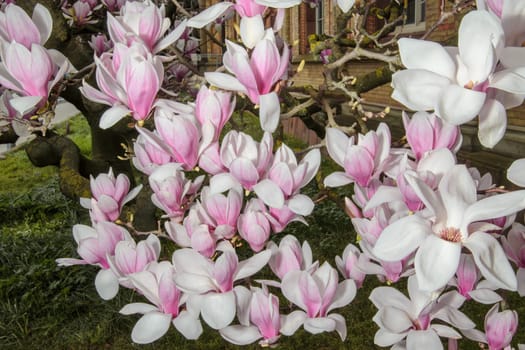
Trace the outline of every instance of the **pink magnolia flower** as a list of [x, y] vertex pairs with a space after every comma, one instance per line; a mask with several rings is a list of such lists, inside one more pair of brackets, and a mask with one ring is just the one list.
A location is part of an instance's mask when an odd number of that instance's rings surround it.
[[457, 287], [458, 293], [468, 300], [471, 298], [480, 303], [487, 304], [493, 304], [503, 300], [493, 289], [495, 288], [485, 281], [480, 281], [481, 277], [475, 264], [474, 260], [470, 254], [462, 254], [459, 263], [455, 278], [451, 279], [451, 284]]
[[267, 247], [272, 253], [269, 261], [269, 265], [274, 274], [282, 280], [289, 272], [301, 270], [311, 271], [316, 269], [318, 265], [318, 262], [312, 262], [312, 251], [307, 241], [303, 242], [302, 247], [296, 237], [292, 235], [287, 235], [282, 238], [278, 246], [272, 241], [268, 242]]
[[441, 119], [432, 114], [424, 112], [416, 112], [410, 120], [407, 114], [403, 111], [403, 121], [406, 132], [407, 140], [417, 160], [421, 159], [424, 154], [429, 151], [441, 148], [447, 148], [455, 153], [461, 145], [462, 139], [459, 127], [454, 125], [449, 124]]
[[132, 160], [133, 164], [137, 169], [146, 174], [150, 175], [160, 166], [174, 161], [170, 154], [152, 144], [147, 138], [140, 134], [139, 135], [134, 143], [134, 156]]
[[191, 294], [205, 322], [213, 329], [221, 329], [229, 325], [233, 320], [236, 314], [236, 292], [234, 288], [234, 282], [254, 274], [267, 264], [271, 254], [268, 250], [259, 253], [246, 260], [239, 262], [234, 249], [230, 246], [213, 262], [194, 250], [185, 248], [177, 250], [173, 253], [173, 264], [177, 272], [175, 276], [175, 282], [178, 288], [187, 293]]
[[95, 178], [90, 175], [90, 184], [92, 195], [91, 200], [84, 198], [81, 199], [81, 205], [86, 208], [91, 210], [92, 217], [96, 222], [105, 221], [112, 221], [117, 220], [124, 205], [136, 197], [142, 188], [141, 184], [130, 191], [130, 181], [126, 175], [121, 173], [115, 178], [111, 167], [108, 173], [101, 173]]
[[[422, 291], [418, 286], [415, 276], [410, 276], [408, 280], [408, 288], [409, 298], [393, 287], [378, 287], [373, 290], [369, 298], [378, 309], [378, 311], [372, 320], [381, 328], [376, 332], [374, 339], [375, 344], [382, 347], [395, 346], [405, 348], [409, 350], [425, 349], [434, 350], [442, 350], [443, 348], [440, 337], [452, 339], [460, 339], [461, 335], [446, 323], [452, 325], [464, 332], [472, 329], [476, 326], [467, 316], [458, 310], [464, 300], [456, 295], [448, 293], [444, 294], [438, 299], [434, 293]], [[433, 319], [439, 319], [447, 324], [432, 324]]]
[[90, 47], [94, 50], [95, 55], [100, 57], [103, 53], [108, 51], [113, 47], [113, 43], [109, 40], [107, 38], [104, 34], [100, 34], [96, 35], [92, 35], [89, 43]]
[[503, 248], [508, 258], [515, 263], [518, 268], [517, 274], [518, 286], [518, 292], [521, 296], [525, 296], [525, 226], [517, 222], [513, 224], [511, 229], [506, 236], [502, 236], [501, 239]]
[[457, 165], [442, 177], [437, 194], [420, 180], [408, 177], [409, 181], [432, 215], [430, 219], [417, 215], [410, 215], [395, 221], [384, 229], [372, 252], [380, 258], [389, 261], [396, 261], [415, 251], [415, 269], [420, 289], [432, 291], [445, 286], [454, 275], [458, 267], [463, 246], [471, 251], [476, 264], [485, 278], [499, 287], [515, 291], [517, 287], [516, 277], [499, 242], [479, 225], [470, 225], [471, 223], [511, 214], [525, 208], [524, 191], [519, 191], [488, 197], [478, 201], [475, 183], [464, 165]]
[[508, 346], [517, 330], [518, 322], [518, 315], [516, 311], [506, 310], [498, 313], [499, 305], [495, 304], [488, 313], [485, 318], [485, 330], [486, 340], [490, 350], [500, 350]]
[[88, 3], [81, 0], [77, 0], [72, 6], [68, 7], [63, 7], [62, 9], [64, 16], [68, 21], [69, 25], [74, 26], [72, 25], [82, 26], [86, 24], [95, 23], [97, 22], [97, 20], [91, 20], [91, 15], [93, 14], [93, 10], [92, 6]]
[[120, 44], [115, 44], [113, 53], [103, 53], [100, 58], [95, 56], [97, 84], [100, 90], [96, 90], [84, 81], [81, 91], [85, 97], [93, 101], [111, 106], [102, 116], [99, 124], [101, 128], [106, 129], [112, 126], [127, 115], [131, 115], [136, 121], [143, 121], [149, 117], [155, 101], [163, 79], [163, 67], [158, 57], [154, 57], [140, 44], [136, 43], [129, 48]]
[[204, 84], [200, 89], [195, 101], [195, 115], [204, 130], [209, 129], [211, 134], [210, 142], [217, 141], [222, 130], [225, 124], [230, 118], [235, 107], [235, 96], [232, 100], [232, 94], [228, 92], [216, 91], [208, 89]]
[[299, 163], [298, 163], [294, 153], [289, 147], [284, 144], [275, 152], [271, 166], [266, 174], [266, 178], [256, 184], [253, 188], [258, 197], [271, 207], [280, 208], [285, 205], [294, 213], [302, 215], [309, 215], [313, 209], [314, 205], [313, 201], [308, 197], [299, 193], [300, 189], [307, 185], [317, 173], [320, 163], [320, 150], [314, 149], [307, 153]]
[[258, 183], [266, 171], [271, 161], [272, 157], [273, 139], [270, 133], [265, 132], [260, 144], [253, 140], [252, 137], [244, 133], [232, 130], [226, 134], [222, 142], [220, 150], [220, 157], [223, 164], [229, 171], [232, 176], [247, 190], [252, 190], [254, 185]]
[[110, 12], [116, 12], [120, 11], [121, 7], [125, 5], [127, 2], [131, 2], [136, 0], [101, 0], [101, 1], [107, 8]]
[[36, 4], [33, 10], [32, 18], [30, 18], [22, 8], [14, 4], [8, 4], [5, 8], [3, 12], [0, 12], [0, 40], [7, 44], [15, 41], [19, 44], [24, 46], [26, 49], [31, 50], [32, 44], [44, 45], [51, 35], [52, 29], [52, 18], [49, 10], [40, 4]]
[[266, 209], [262, 201], [256, 198], [252, 198], [246, 206], [243, 213], [239, 216], [237, 226], [239, 234], [249, 245], [253, 251], [258, 252], [262, 250], [266, 244], [271, 234], [271, 227], [269, 219], [267, 217]]
[[354, 144], [354, 136], [349, 138], [340, 130], [333, 128], [327, 128], [326, 133], [326, 144], [329, 155], [334, 161], [346, 170], [343, 172], [334, 172], [324, 179], [325, 186], [336, 187], [345, 185], [349, 183], [354, 182], [362, 186], [368, 186], [371, 180], [379, 176], [382, 171], [386, 161], [389, 157], [391, 136], [388, 128], [385, 123], [381, 123], [376, 131], [371, 131], [364, 135], [359, 134], [357, 144]]
[[181, 165], [177, 163], [168, 163], [158, 167], [149, 177], [149, 183], [153, 192], [151, 199], [154, 204], [165, 212], [167, 216], [176, 221], [182, 221], [184, 214], [187, 210], [188, 204], [192, 202], [204, 180], [203, 174], [193, 180], [186, 179]]
[[[361, 252], [357, 247], [352, 244], [348, 244], [345, 248], [343, 252], [342, 257], [336, 256], [335, 261], [337, 268], [346, 279], [352, 279], [355, 283], [357, 288], [361, 287], [366, 276], [366, 274], [359, 268], [358, 263], [359, 260], [368, 260], [365, 254], [361, 253]], [[363, 264], [363, 261], [360, 263]]]
[[289, 335], [293, 334], [302, 323], [302, 319], [296, 310], [289, 315], [281, 315], [279, 309], [279, 299], [274, 295], [268, 292], [266, 288], [261, 289], [252, 287], [251, 291], [243, 287], [237, 287], [238, 306], [237, 313], [240, 325], [234, 325], [226, 327], [220, 330], [221, 336], [228, 341], [237, 345], [246, 345], [252, 343], [261, 338], [259, 345], [265, 347], [276, 343], [280, 337], [280, 334]]
[[158, 237], [152, 233], [145, 240], [140, 241], [137, 243], [133, 240], [124, 240], [117, 243], [115, 247], [114, 256], [110, 256], [108, 259], [108, 263], [113, 272], [119, 279], [119, 283], [127, 288], [133, 288], [132, 284], [128, 276], [145, 270], [147, 266], [150, 262], [157, 261], [160, 255], [161, 246]]
[[25, 110], [36, 105], [38, 103], [43, 103], [49, 94], [52, 88], [63, 76], [66, 72], [69, 66], [67, 60], [59, 67], [53, 60], [50, 54], [45, 48], [38, 44], [31, 44], [29, 49], [15, 41], [8, 43], [4, 43], [0, 52], [1, 61], [0, 68], [0, 84], [7, 88], [16, 92], [23, 96], [28, 96], [41, 97], [31, 101], [32, 106], [17, 109]]
[[338, 284], [338, 277], [337, 270], [333, 268], [326, 262], [311, 274], [306, 271], [292, 271], [286, 274], [283, 279], [281, 285], [281, 289], [284, 296], [290, 301], [304, 310], [302, 314], [304, 318], [304, 329], [308, 332], [315, 334], [325, 332], [337, 331], [343, 341], [345, 340], [347, 331], [345, 319], [341, 315], [333, 313], [327, 314], [333, 309], [348, 305], [354, 299], [356, 292], [356, 288], [355, 284], [352, 280], [348, 279]]
[[166, 222], [165, 227], [169, 237], [179, 246], [185, 248], [191, 248], [208, 258], [211, 258], [216, 251], [218, 238], [212, 233], [212, 228], [202, 222], [195, 210], [191, 208], [188, 214], [184, 219], [182, 224], [172, 220]]
[[135, 42], [139, 42], [146, 46], [151, 53], [158, 53], [172, 44], [182, 35], [186, 27], [186, 21], [182, 22], [169, 34], [163, 38], [164, 35], [170, 26], [170, 20], [165, 17], [165, 10], [163, 5], [159, 8], [152, 2], [148, 0], [146, 1], [128, 1], [120, 9], [120, 15], [115, 17], [109, 13], [107, 19], [108, 32], [113, 43], [122, 43], [128, 46]]
[[179, 332], [187, 339], [197, 339], [202, 332], [202, 326], [198, 318], [198, 314], [190, 306], [183, 310], [182, 307], [185, 302], [185, 296], [177, 287], [174, 281], [175, 269], [168, 261], [163, 261], [159, 263], [155, 262], [148, 265], [147, 270], [133, 274], [130, 278], [136, 290], [147, 298], [153, 305], [142, 303], [133, 303], [125, 305], [120, 311], [121, 314], [128, 315], [137, 313], [144, 314], [135, 325], [132, 331], [131, 337], [134, 342], [140, 344], [148, 344], [162, 337], [168, 330], [172, 323]]
[[78, 259], [64, 258], [55, 260], [59, 266], [66, 266], [82, 264], [96, 265], [102, 267], [95, 279], [95, 287], [100, 297], [105, 300], [109, 300], [115, 297], [118, 292], [119, 288], [118, 278], [110, 268], [108, 260], [115, 252], [116, 245], [121, 241], [128, 240], [132, 240], [129, 232], [122, 227], [110, 222], [100, 222], [91, 227], [86, 225], [78, 224], [73, 227], [73, 237], [78, 245], [77, 252], [82, 259]]

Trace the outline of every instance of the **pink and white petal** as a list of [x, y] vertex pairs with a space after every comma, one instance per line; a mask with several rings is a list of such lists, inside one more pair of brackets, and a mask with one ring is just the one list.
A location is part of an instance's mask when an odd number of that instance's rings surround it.
[[456, 71], [456, 66], [454, 61], [447, 51], [439, 44], [435, 42], [408, 38], [400, 38], [398, 43], [401, 59], [404, 66], [409, 69], [423, 69], [440, 75], [450, 79], [454, 79]]
[[252, 292], [247, 288], [243, 286], [237, 286], [233, 288], [236, 298], [237, 317], [242, 326], [250, 326], [250, 307]]
[[507, 172], [507, 176], [508, 180], [521, 187], [525, 187], [525, 158], [515, 160], [508, 169]]
[[510, 192], [484, 198], [470, 205], [463, 213], [463, 221], [466, 225], [477, 221], [481, 221], [494, 218], [503, 217], [521, 210], [525, 208], [525, 190], [520, 190], [518, 191]]
[[452, 328], [451, 327], [439, 324], [434, 324], [430, 326], [440, 337], [442, 337], [452, 339], [459, 339], [463, 337], [457, 332], [457, 331]]
[[261, 338], [263, 334], [261, 334], [256, 326], [252, 326], [232, 325], [219, 330], [219, 332], [224, 339], [233, 344], [238, 345], [247, 345], [252, 343]]
[[392, 333], [402, 333], [407, 331], [411, 329], [413, 325], [412, 321], [406, 311], [397, 308], [395, 307], [387, 306], [378, 310], [378, 312], [374, 315], [373, 320], [380, 328]]
[[107, 129], [111, 127], [125, 117], [131, 114], [131, 111], [123, 105], [119, 105], [117, 104], [105, 111], [102, 116], [99, 123], [99, 127], [102, 129]]
[[256, 184], [253, 188], [256, 195], [266, 204], [271, 207], [278, 208], [282, 208], [284, 204], [284, 196], [279, 186], [272, 181], [268, 179], [264, 179]]
[[175, 282], [178, 288], [183, 291], [192, 294], [200, 294], [217, 289], [213, 282], [209, 276], [188, 273], [186, 272], [177, 272], [174, 277]]
[[415, 268], [418, 285], [422, 291], [434, 291], [446, 285], [454, 275], [458, 267], [460, 258], [462, 245], [460, 243], [450, 242], [440, 238], [435, 235], [430, 234], [421, 245], [415, 256]]
[[15, 97], [9, 100], [11, 107], [15, 109], [20, 115], [24, 115], [36, 107], [36, 105], [44, 98], [41, 96], [24, 96], [22, 97]]
[[493, 283], [498, 287], [513, 291], [517, 291], [517, 281], [516, 276], [499, 242], [492, 235], [482, 232], [473, 232], [464, 243], [465, 247], [471, 251], [475, 262], [481, 273], [489, 282]]
[[373, 249], [373, 254], [379, 258], [386, 261], [398, 261], [406, 257], [424, 243], [427, 238], [433, 234], [428, 221], [416, 215], [412, 215], [400, 219], [391, 224], [384, 229], [376, 243]]
[[391, 97], [412, 110], [425, 111], [435, 109], [438, 100], [444, 89], [447, 89], [451, 83], [449, 79], [440, 75], [426, 70], [418, 69], [409, 69], [399, 71], [393, 74], [392, 79], [392, 86], [394, 90]]
[[443, 346], [439, 337], [437, 333], [430, 329], [428, 330], [416, 330], [410, 331], [407, 336], [406, 343], [406, 350], [419, 350], [423, 349], [428, 350], [443, 350]]
[[335, 294], [332, 299], [332, 301], [326, 311], [328, 313], [330, 310], [346, 306], [346, 305], [350, 304], [355, 297], [357, 288], [355, 283], [352, 279], [348, 279], [341, 282], [338, 286]]
[[456, 125], [461, 125], [471, 120], [478, 115], [486, 99], [486, 93], [464, 88], [457, 85], [451, 85], [442, 91], [444, 92], [439, 97], [436, 109], [436, 114], [449, 123]]
[[440, 217], [436, 220], [446, 219], [446, 223], [447, 227], [454, 227], [462, 229], [461, 225], [464, 221], [465, 211], [470, 204], [476, 202], [477, 194], [476, 185], [466, 166], [462, 165], [456, 165], [442, 178], [438, 186], [441, 198], [446, 209], [446, 216]]
[[254, 48], [259, 41], [263, 39], [265, 33], [264, 24], [262, 18], [260, 14], [252, 17], [241, 17], [240, 24], [240, 33], [241, 39], [243, 43], [246, 47], [250, 49]]
[[208, 259], [191, 249], [186, 248], [182, 249], [179, 249], [174, 252], [172, 256], [172, 261], [173, 265], [178, 272], [188, 272], [194, 274], [206, 276], [210, 276], [212, 272], [213, 268], [213, 263]]
[[141, 314], [145, 314], [154, 311], [158, 311], [157, 307], [153, 305], [145, 303], [132, 303], [124, 306], [119, 312], [121, 314], [125, 315], [129, 315], [138, 313]]
[[280, 118], [280, 104], [278, 95], [274, 92], [270, 92], [272, 93], [261, 95], [259, 97], [259, 106], [260, 104], [259, 115], [261, 127], [264, 131], [272, 133], [276, 130], [279, 124]]
[[90, 85], [83, 81], [83, 86], [79, 89], [82, 94], [83, 95], [88, 99], [95, 102], [108, 105], [111, 106], [116, 102], [113, 98], [98, 90], [94, 88]]
[[469, 296], [474, 300], [480, 303], [488, 305], [492, 305], [502, 300], [501, 296], [494, 291], [489, 289], [476, 289], [469, 292]]
[[39, 3], [37, 3], [33, 11], [32, 18], [33, 23], [35, 24], [38, 29], [40, 33], [40, 45], [44, 45], [47, 40], [48, 40], [50, 36], [52, 31], [53, 21], [49, 10]]
[[346, 173], [342, 172], [334, 172], [326, 177], [323, 182], [325, 186], [330, 187], [341, 187], [353, 182], [353, 178], [352, 180]]
[[471, 329], [476, 327], [476, 324], [462, 312], [457, 309], [453, 307], [443, 307], [435, 313], [433, 317], [441, 320], [448, 324], [449, 324], [459, 329]]
[[184, 20], [175, 28], [167, 35], [164, 38], [157, 42], [153, 50], [154, 54], [161, 51], [169, 46], [179, 39], [180, 37], [184, 32], [187, 26], [187, 20]]
[[436, 175], [441, 177], [445, 175], [456, 164], [456, 160], [454, 154], [447, 148], [441, 148], [432, 151], [426, 154], [419, 162], [417, 167], [418, 171], [429, 171]]
[[336, 128], [326, 128], [326, 135], [325, 139], [326, 143], [326, 147], [331, 158], [338, 164], [342, 167], [344, 167], [344, 161], [346, 152], [349, 145], [353, 143], [353, 138], [350, 138], [340, 130]]
[[296, 310], [291, 313], [287, 315], [282, 315], [280, 320], [281, 326], [280, 333], [284, 335], [289, 336], [295, 333], [300, 326], [303, 325], [307, 317], [305, 312], [300, 310]]
[[504, 106], [498, 101], [494, 99], [487, 99], [479, 114], [478, 138], [484, 147], [492, 148], [502, 139], [505, 133], [507, 125], [507, 115]]
[[342, 341], [346, 340], [347, 332], [346, 320], [342, 315], [338, 314], [331, 314], [327, 316], [327, 317], [335, 321], [336, 324], [335, 327], [336, 332], [338, 333]]
[[200, 321], [196, 315], [194, 315], [186, 310], [182, 310], [179, 314], [172, 322], [176, 329], [187, 339], [191, 340], [195, 340], [199, 338], [203, 331], [203, 329]]
[[314, 204], [311, 198], [305, 195], [301, 194], [297, 194], [290, 199], [286, 204], [289, 209], [296, 214], [306, 216], [311, 214], [314, 208]]
[[151, 343], [160, 338], [167, 332], [171, 324], [172, 316], [164, 313], [154, 311], [146, 314], [140, 318], [133, 328], [131, 335], [133, 342], [140, 344], [147, 344]]
[[218, 18], [224, 14], [230, 7], [234, 5], [233, 3], [224, 1], [226, 2], [220, 2], [209, 7], [195, 16], [191, 18], [187, 21], [187, 26], [200, 29], [209, 24], [213, 22]]
[[515, 68], [522, 67], [525, 60], [525, 48], [523, 47], [508, 46], [508, 47], [503, 48], [502, 52], [499, 58], [502, 65], [507, 68]]
[[205, 79], [212, 85], [225, 90], [232, 91], [247, 93], [246, 87], [236, 78], [228, 74], [217, 72], [205, 72]]
[[303, 326], [306, 331], [312, 334], [317, 334], [325, 332], [330, 332], [336, 330], [336, 320], [326, 317], [319, 317], [317, 318], [307, 318], [305, 321]]
[[114, 272], [109, 269], [101, 269], [97, 274], [95, 280], [95, 285], [97, 292], [102, 299], [106, 300], [110, 300], [114, 298], [117, 294], [119, 289], [119, 285], [118, 278], [114, 273]]
[[525, 67], [518, 67], [520, 68], [508, 69], [502, 70], [497, 72], [492, 75], [490, 80], [489, 87], [508, 92], [510, 93], [522, 95], [525, 94]]
[[234, 281], [242, 279], [251, 276], [256, 273], [266, 265], [270, 259], [272, 254], [271, 250], [265, 250], [260, 252], [245, 260], [239, 262], [237, 269], [233, 277]]
[[392, 333], [387, 331], [383, 329], [379, 329], [376, 333], [374, 337], [374, 344], [375, 344], [382, 347], [387, 347], [397, 343], [404, 339], [406, 335], [406, 333]]
[[383, 185], [379, 187], [363, 209], [365, 212], [375, 208], [382, 204], [397, 201], [403, 201], [403, 197], [398, 187], [390, 186], [383, 186]]
[[236, 312], [235, 295], [233, 290], [225, 293], [211, 293], [202, 295], [201, 314], [204, 321], [213, 329], [222, 329], [229, 325], [234, 319]]

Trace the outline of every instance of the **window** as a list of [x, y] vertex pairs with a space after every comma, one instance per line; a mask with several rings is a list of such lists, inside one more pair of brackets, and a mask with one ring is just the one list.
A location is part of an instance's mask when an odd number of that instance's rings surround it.
[[407, 18], [404, 26], [399, 26], [398, 29], [403, 32], [410, 32], [423, 31], [425, 30], [426, 8], [426, 0], [408, 0], [406, 14]]
[[302, 20], [301, 22], [304, 27], [301, 31], [300, 45], [301, 43], [300, 52], [301, 54], [305, 54], [310, 51], [309, 42], [309, 35], [319, 35], [324, 34], [324, 16], [323, 1], [318, 1], [318, 4], [313, 3], [309, 4], [305, 3], [302, 4], [301, 13], [301, 17], [305, 19], [304, 22]]

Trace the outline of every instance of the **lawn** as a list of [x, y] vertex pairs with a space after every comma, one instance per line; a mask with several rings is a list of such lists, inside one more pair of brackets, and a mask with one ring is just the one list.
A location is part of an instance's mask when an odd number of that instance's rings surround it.
[[[65, 198], [58, 189], [56, 170], [51, 167], [39, 169], [31, 166], [21, 151], [1, 161], [0, 182], [0, 267], [0, 349], [225, 349], [240, 348], [227, 343], [216, 333], [206, 328], [198, 342], [184, 340], [173, 327], [165, 337], [151, 345], [143, 346], [131, 343], [130, 332], [139, 316], [122, 316], [118, 312], [121, 307], [132, 301], [143, 301], [140, 297], [127, 290], [122, 290], [114, 300], [108, 302], [100, 299], [95, 292], [94, 279], [97, 269], [93, 267], [77, 266], [64, 268], [56, 266], [55, 259], [62, 257], [77, 257], [71, 231], [73, 224], [81, 222], [87, 223], [88, 217], [85, 211], [76, 203]], [[374, 276], [368, 276], [364, 287], [358, 291], [356, 299], [347, 307], [336, 311], [346, 318], [349, 335], [343, 344], [336, 333], [312, 335], [301, 330], [291, 338], [282, 337], [280, 343], [282, 349], [374, 349], [373, 340], [377, 327], [371, 320], [376, 310], [368, 299], [371, 290], [380, 284]], [[300, 241], [307, 239], [313, 250], [314, 258], [321, 262], [328, 261], [335, 267], [334, 256], [340, 255], [347, 244], [356, 240], [350, 221], [333, 202], [325, 201], [318, 205], [308, 220], [308, 226], [297, 223], [290, 225], [286, 232], [273, 236], [276, 242], [287, 232], [296, 235]], [[85, 154], [89, 154], [89, 140], [85, 126], [80, 118], [75, 118], [69, 128], [70, 136], [78, 143]], [[517, 297], [508, 298], [510, 306], [517, 310], [520, 316], [525, 317], [525, 303]], [[471, 316], [484, 313], [488, 307], [468, 307], [466, 312]], [[524, 321], [514, 342], [525, 343]], [[460, 349], [479, 349], [478, 344], [462, 342]], [[314, 194], [316, 189], [313, 185], [308, 187], [309, 194]], [[259, 348], [255, 345], [246, 348]]]

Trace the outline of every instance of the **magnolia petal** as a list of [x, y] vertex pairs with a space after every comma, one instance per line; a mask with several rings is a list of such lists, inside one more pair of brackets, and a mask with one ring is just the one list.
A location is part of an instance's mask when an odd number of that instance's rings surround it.
[[343, 307], [351, 303], [355, 297], [357, 288], [355, 283], [352, 279], [348, 279], [341, 282], [338, 286], [335, 295], [334, 295], [331, 303], [325, 312], [328, 312], [333, 309]]
[[34, 108], [43, 98], [42, 96], [25, 96], [21, 97], [16, 97], [9, 100], [9, 102], [14, 109], [21, 115], [24, 115]]
[[440, 337], [442, 337], [452, 339], [459, 339], [463, 337], [457, 332], [457, 331], [452, 328], [451, 327], [439, 324], [434, 324], [430, 326]]
[[265, 250], [260, 252], [245, 260], [239, 262], [238, 266], [233, 278], [235, 280], [239, 280], [251, 276], [256, 273], [266, 265], [270, 259], [272, 254], [271, 250]]
[[377, 346], [385, 347], [390, 346], [397, 343], [406, 337], [406, 333], [392, 333], [387, 331], [383, 329], [379, 329], [376, 333], [374, 337], [374, 344], [379, 345]]
[[253, 189], [256, 195], [266, 204], [271, 207], [278, 208], [282, 208], [284, 204], [284, 196], [279, 186], [272, 181], [268, 179], [264, 179], [255, 185]]
[[336, 320], [326, 317], [319, 317], [317, 318], [307, 318], [304, 324], [304, 329], [308, 332], [314, 334], [318, 334], [324, 332], [330, 332], [336, 330]]
[[134, 327], [132, 331], [131, 336], [133, 342], [140, 344], [147, 344], [151, 343], [160, 338], [167, 332], [170, 326], [172, 317], [171, 315], [166, 314], [159, 312], [150, 312], [141, 317]]
[[95, 280], [95, 285], [97, 292], [102, 299], [107, 300], [113, 299], [117, 294], [119, 289], [119, 285], [118, 278], [110, 269], [101, 269], [97, 274]]
[[402, 38], [398, 40], [401, 59], [404, 66], [409, 69], [423, 69], [440, 75], [448, 78], [452, 80], [454, 78], [456, 71], [456, 65], [449, 53], [439, 44], [435, 42], [408, 38]]
[[195, 340], [199, 338], [203, 331], [202, 325], [197, 316], [194, 315], [188, 311], [184, 310], [179, 313], [179, 314], [172, 322], [176, 329], [187, 339], [191, 340]]
[[434, 291], [446, 285], [453, 276], [458, 268], [462, 245], [460, 243], [450, 242], [440, 238], [433, 234], [430, 234], [421, 245], [415, 256], [415, 267], [418, 284], [422, 291]]
[[423, 349], [428, 350], [443, 350], [443, 346], [441, 342], [439, 337], [435, 331], [430, 329], [428, 330], [420, 330], [416, 331], [414, 330], [409, 332], [407, 336], [406, 343], [406, 350], [419, 350]]
[[471, 320], [463, 313], [453, 307], [444, 307], [437, 311], [434, 315], [434, 317], [443, 321], [459, 329], [471, 329], [476, 327], [475, 323]]
[[300, 215], [306, 216], [311, 214], [314, 208], [314, 204], [311, 198], [305, 195], [301, 194], [297, 194], [288, 201], [287, 204], [288, 208], [293, 212]]
[[243, 43], [246, 47], [250, 49], [254, 48], [259, 41], [263, 39], [265, 33], [264, 24], [262, 18], [260, 14], [250, 17], [241, 17], [240, 24], [240, 35]]
[[39, 3], [37, 3], [33, 11], [32, 18], [33, 23], [35, 24], [38, 29], [40, 33], [40, 44], [43, 45], [47, 42], [51, 34], [53, 25], [53, 21], [50, 13], [48, 9]]
[[504, 106], [498, 101], [494, 99], [488, 99], [479, 113], [479, 120], [478, 137], [481, 143], [485, 147], [492, 148], [502, 139], [505, 133], [507, 125], [507, 115]]
[[256, 0], [255, 2], [260, 5], [266, 6], [274, 8], [289, 8], [301, 4], [302, 0]]
[[473, 232], [463, 244], [472, 252], [474, 260], [482, 275], [490, 282], [501, 288], [513, 291], [517, 291], [517, 281], [516, 276], [499, 242], [492, 235], [482, 232]]
[[446, 121], [454, 125], [458, 125], [463, 124], [471, 120], [478, 115], [485, 102], [486, 94], [483, 92], [476, 91], [456, 85], [451, 85], [443, 90], [436, 108], [436, 114]]
[[[509, 46], [504, 48], [503, 48], [502, 52], [499, 58], [502, 65], [507, 68], [515, 68], [522, 67], [525, 60], [525, 47], [519, 47]], [[520, 16], [515, 16], [518, 17]]]
[[222, 329], [229, 325], [234, 319], [236, 312], [235, 295], [233, 291], [231, 291], [224, 293], [210, 293], [202, 296], [201, 314], [204, 321], [213, 329]]
[[259, 97], [259, 102], [260, 106], [259, 113], [261, 128], [265, 131], [272, 133], [276, 130], [279, 124], [280, 118], [280, 109], [279, 96], [274, 92], [270, 92], [272, 93], [261, 95]]
[[489, 87], [505, 91], [511, 93], [522, 95], [525, 94], [525, 67], [518, 67], [520, 68], [502, 70], [494, 73], [490, 80]]
[[114, 125], [123, 118], [130, 114], [131, 112], [129, 109], [122, 105], [114, 105], [114, 106], [105, 111], [102, 116], [99, 123], [99, 127], [102, 129], [108, 129]]
[[184, 20], [166, 36], [158, 42], [157, 43], [154, 48], [153, 52], [159, 52], [166, 48], [175, 42], [175, 41], [179, 39], [180, 37], [184, 32], [187, 26], [187, 20]]
[[326, 135], [325, 137], [326, 147], [331, 158], [338, 164], [342, 167], [344, 167], [344, 161], [347, 148], [349, 144], [353, 143], [353, 138], [348, 137], [340, 130], [336, 128], [326, 128]]
[[132, 303], [124, 306], [119, 312], [121, 314], [125, 315], [129, 315], [138, 313], [143, 314], [154, 311], [158, 311], [157, 307], [153, 305], [145, 303]]
[[220, 330], [219, 332], [224, 339], [233, 344], [240, 345], [245, 345], [250, 344], [263, 337], [256, 326], [252, 326], [232, 325], [234, 326], [229, 326]]
[[200, 29], [212, 22], [216, 20], [216, 19], [224, 14], [224, 12], [234, 5], [233, 3], [229, 2], [220, 2], [216, 4], [209, 7], [195, 16], [191, 18], [187, 21], [187, 26]]
[[391, 224], [384, 229], [376, 243], [372, 253], [382, 260], [391, 261], [399, 261], [407, 256], [419, 247], [432, 232], [430, 228], [430, 223], [426, 220], [416, 215], [412, 215], [400, 219]]
[[353, 178], [352, 180], [346, 173], [342, 172], [334, 172], [329, 175], [325, 178], [323, 182], [326, 187], [341, 187], [353, 182]]
[[302, 325], [306, 319], [306, 313], [300, 310], [296, 310], [291, 313], [287, 315], [281, 316], [281, 326], [280, 333], [287, 336], [290, 336], [296, 332], [298, 328]]
[[484, 198], [474, 203], [467, 208], [463, 214], [463, 222], [468, 223], [501, 217], [517, 212], [525, 208], [525, 190], [519, 190], [521, 191], [516, 191], [497, 195]]
[[515, 160], [508, 169], [507, 172], [507, 176], [508, 180], [521, 187], [525, 187], [525, 158]]
[[399, 71], [393, 74], [392, 79], [392, 86], [394, 90], [391, 97], [410, 109], [415, 110], [423, 111], [435, 109], [436, 103], [443, 91], [449, 87], [451, 83], [449, 79], [438, 74], [426, 70], [418, 69], [409, 69]]
[[387, 306], [382, 308], [374, 315], [373, 320], [380, 328], [392, 333], [401, 333], [409, 330], [413, 325], [412, 321], [406, 311], [404, 311], [395, 307]]
[[494, 291], [493, 291], [489, 289], [476, 289], [474, 290], [469, 292], [469, 296], [474, 300], [480, 303], [488, 305], [492, 305], [502, 300], [501, 296]]
[[231, 75], [223, 73], [217, 72], [206, 72], [204, 76], [207, 81], [212, 85], [220, 88], [226, 90], [247, 93], [246, 87], [236, 78]]

